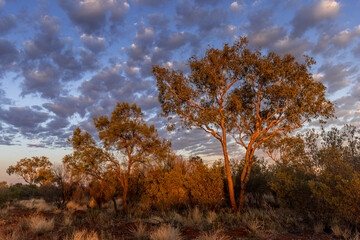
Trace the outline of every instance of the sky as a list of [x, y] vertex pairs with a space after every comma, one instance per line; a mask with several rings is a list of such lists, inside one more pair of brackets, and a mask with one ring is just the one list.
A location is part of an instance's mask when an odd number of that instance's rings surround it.
[[[174, 150], [183, 155], [199, 155], [206, 159], [220, 158], [220, 144], [199, 130], [168, 132], [165, 127], [167, 121], [160, 116], [161, 109], [157, 99], [158, 91], [151, 71], [154, 64], [188, 72], [188, 58], [194, 55], [201, 57], [209, 46], [220, 48], [226, 43], [232, 44], [242, 36], [247, 36], [251, 48], [257, 48], [282, 54], [290, 53], [302, 61], [304, 54], [313, 57], [317, 63], [312, 69], [313, 77], [327, 86], [327, 97], [336, 103], [336, 117], [327, 124], [340, 127], [347, 123], [360, 126], [360, 18], [360, 0], [320, 0], [316, 1], [284, 0], [229, 1], [223, 0], [127, 0], [0, 0], [0, 181], [14, 182], [19, 178], [5, 174], [6, 168], [22, 158], [46, 155], [52, 162], [60, 163], [64, 155], [72, 151], [66, 141], [77, 126], [96, 135], [92, 119], [104, 115], [110, 115], [117, 102], [136, 103], [144, 112], [147, 123], [156, 125], [160, 135], [171, 140]], [[230, 144], [230, 158], [239, 158], [241, 151], [236, 145]]]

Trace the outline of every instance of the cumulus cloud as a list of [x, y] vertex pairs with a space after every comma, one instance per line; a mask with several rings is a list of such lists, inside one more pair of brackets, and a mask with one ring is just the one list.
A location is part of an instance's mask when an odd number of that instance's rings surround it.
[[327, 20], [332, 20], [339, 16], [340, 10], [340, 5], [337, 1], [333, 0], [322, 0], [312, 4], [301, 7], [291, 22], [293, 29], [291, 35], [294, 37], [299, 37], [303, 35], [308, 29], [315, 27], [320, 23]]
[[106, 42], [105, 38], [101, 37], [97, 37], [92, 35], [85, 34], [81, 34], [80, 38], [83, 42], [85, 46], [95, 53], [97, 53], [105, 49], [106, 45]]
[[166, 28], [170, 24], [170, 20], [168, 19], [164, 13], [152, 13], [148, 15], [148, 20], [149, 24], [153, 26], [153, 27], [157, 27]]
[[291, 54], [297, 58], [297, 59], [301, 59], [304, 55], [308, 55], [308, 50], [312, 45], [307, 39], [303, 38], [299, 38], [293, 39], [289, 36], [285, 36], [285, 37], [275, 42], [273, 47], [272, 50], [280, 54]]
[[16, 22], [16, 17], [13, 15], [7, 15], [0, 17], [0, 34], [5, 34], [7, 33], [16, 27], [17, 23]]
[[11, 107], [7, 110], [3, 109], [0, 109], [0, 119], [1, 119], [8, 124], [12, 125], [20, 129], [25, 132], [36, 132], [37, 128], [39, 127], [41, 123], [45, 122], [49, 118], [49, 114], [45, 112], [35, 111], [28, 107]]
[[22, 86], [22, 90], [21, 95], [24, 96], [28, 94], [40, 93], [41, 97], [46, 98], [54, 98], [60, 95], [62, 88], [60, 84], [59, 79], [60, 74], [57, 68], [51, 64], [47, 62], [41, 62], [37, 69], [28, 68], [30, 69], [24, 69], [23, 76], [24, 74], [24, 82]]
[[74, 96], [60, 97], [51, 102], [43, 104], [43, 107], [57, 115], [55, 116], [60, 116], [61, 118], [65, 118], [70, 117], [76, 113], [77, 113], [82, 117], [84, 117], [86, 113], [86, 109], [90, 106], [95, 103], [95, 100], [83, 95], [81, 96]]
[[5, 0], [0, 0], [0, 12], [6, 3]]
[[348, 86], [351, 81], [350, 76], [356, 72], [356, 69], [347, 64], [336, 64], [326, 63], [319, 68], [319, 73], [321, 73], [323, 77], [319, 79], [326, 84], [328, 88], [328, 92], [331, 94], [336, 92]]
[[255, 32], [266, 28], [271, 26], [273, 21], [272, 22], [273, 14], [273, 10], [269, 8], [263, 8], [251, 13], [247, 17], [249, 22], [246, 26], [246, 30], [247, 30], [250, 32]]
[[3, 68], [12, 64], [17, 60], [19, 56], [19, 52], [16, 48], [14, 44], [9, 41], [5, 39], [0, 39], [0, 63]]
[[230, 8], [232, 12], [237, 13], [242, 12], [244, 10], [245, 6], [245, 5], [242, 0], [237, 0], [239, 1], [235, 1], [230, 4]]
[[248, 38], [250, 45], [257, 47], [268, 48], [270, 48], [273, 44], [286, 36], [286, 31], [283, 27], [277, 26], [269, 26], [271, 27], [261, 29], [257, 31], [253, 31], [248, 34]]
[[[58, 0], [57, 2], [61, 8], [65, 11], [74, 24], [78, 26], [86, 33], [102, 32], [106, 30], [107, 22], [111, 24], [110, 28], [115, 29], [122, 23], [128, 10], [130, 6], [126, 1], [118, 0]], [[107, 18], [107, 14], [111, 15]]]
[[222, 28], [227, 22], [228, 16], [227, 12], [221, 8], [216, 8], [210, 9], [199, 7], [188, 1], [183, 2], [176, 5], [176, 17], [178, 28], [193, 28], [195, 25], [197, 28], [197, 30], [204, 34], [208, 33], [216, 29]]
[[360, 57], [360, 43], [358, 43], [357, 46], [355, 46], [352, 50], [352, 54], [356, 57]]
[[167, 0], [133, 0], [131, 1], [135, 4], [148, 6], [157, 7], [160, 5], [167, 3]]
[[40, 26], [40, 32], [36, 36], [34, 40], [29, 40], [24, 42], [23, 44], [25, 52], [28, 58], [33, 59], [38, 59], [44, 56], [46, 56], [51, 52], [56, 51], [60, 51], [65, 45], [65, 40], [60, 39], [59, 36], [60, 31], [59, 20], [58, 18], [45, 15], [40, 18], [39, 22]]
[[157, 46], [163, 48], [167, 50], [172, 50], [177, 49], [187, 44], [188, 43], [192, 46], [196, 46], [200, 42], [199, 41], [198, 37], [194, 34], [187, 32], [182, 32], [170, 33], [166, 32], [166, 33], [160, 35], [159, 40], [158, 38]]
[[343, 30], [331, 35], [325, 32], [321, 33], [319, 37], [317, 43], [313, 49], [313, 53], [317, 54], [320, 53], [326, 55], [332, 54], [338, 52], [339, 49], [347, 48], [348, 47], [356, 40], [359, 35], [360, 37], [360, 25], [356, 26], [353, 30], [347, 29]]
[[199, 5], [208, 5], [213, 6], [223, 1], [221, 0], [195, 0], [195, 3]]

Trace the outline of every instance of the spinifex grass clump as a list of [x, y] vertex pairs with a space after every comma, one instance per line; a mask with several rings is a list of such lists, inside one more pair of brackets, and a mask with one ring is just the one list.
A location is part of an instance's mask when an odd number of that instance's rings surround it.
[[27, 225], [30, 231], [37, 235], [43, 234], [47, 232], [52, 231], [54, 228], [55, 219], [54, 218], [48, 219], [44, 217], [37, 215], [30, 217], [27, 222]]

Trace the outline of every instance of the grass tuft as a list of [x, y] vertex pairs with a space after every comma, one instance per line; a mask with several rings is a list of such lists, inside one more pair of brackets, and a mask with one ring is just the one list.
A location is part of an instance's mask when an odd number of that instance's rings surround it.
[[196, 238], [196, 240], [230, 240], [231, 238], [223, 234], [222, 230], [217, 230], [217, 231], [205, 233]]
[[147, 239], [148, 235], [148, 232], [146, 227], [142, 222], [138, 222], [134, 227], [130, 227], [129, 230], [130, 232], [135, 238], [140, 240]]
[[175, 228], [174, 228], [170, 225], [163, 225], [153, 231], [150, 235], [150, 239], [153, 240], [182, 240], [182, 238], [179, 229]]
[[99, 240], [99, 238], [96, 232], [90, 231], [92, 232], [87, 232], [87, 230], [83, 229], [85, 230], [78, 231], [73, 233], [71, 237], [72, 238], [67, 238], [64, 240]]
[[55, 207], [47, 203], [45, 200], [41, 199], [32, 199], [28, 200], [25, 200], [19, 201], [19, 205], [25, 208], [30, 209], [35, 209], [38, 211], [52, 211], [56, 208]]
[[33, 216], [28, 219], [27, 225], [30, 231], [38, 235], [42, 234], [46, 232], [52, 231], [54, 228], [54, 218], [50, 219], [47, 219], [41, 216], [35, 215], [37, 216]]

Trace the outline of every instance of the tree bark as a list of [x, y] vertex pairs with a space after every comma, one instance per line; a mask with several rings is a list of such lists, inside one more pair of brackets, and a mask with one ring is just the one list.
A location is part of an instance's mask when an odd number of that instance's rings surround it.
[[232, 179], [230, 167], [228, 155], [227, 151], [226, 140], [224, 140], [220, 143], [222, 143], [222, 147], [224, 156], [225, 164], [225, 168], [228, 185], [229, 196], [231, 205], [233, 211], [236, 211], [237, 209], [234, 192], [233, 180]]
[[115, 213], [116, 216], [118, 216], [118, 210], [115, 197], [112, 197], [111, 199], [113, 202]]
[[239, 206], [238, 210], [241, 211], [243, 210], [244, 206], [246, 192], [246, 188], [248, 181], [249, 183], [250, 175], [251, 171], [252, 159], [254, 153], [254, 149], [248, 149], [246, 153], [245, 160], [244, 168], [241, 177], [241, 186], [239, 200]]
[[128, 184], [128, 179], [126, 178], [124, 182], [123, 200], [123, 214], [125, 215], [127, 211], [127, 200]]

